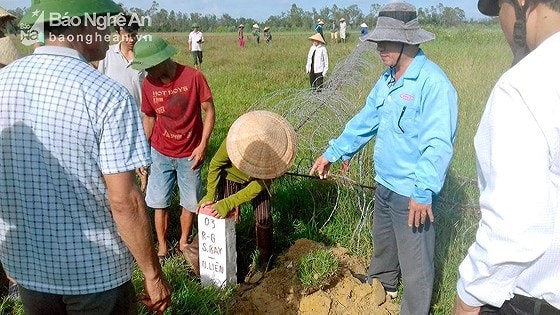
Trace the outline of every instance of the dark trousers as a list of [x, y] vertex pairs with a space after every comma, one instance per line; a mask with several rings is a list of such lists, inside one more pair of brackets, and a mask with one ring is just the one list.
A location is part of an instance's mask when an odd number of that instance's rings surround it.
[[544, 300], [515, 294], [513, 298], [504, 302], [501, 308], [497, 308], [490, 306], [483, 306], [480, 314], [489, 315], [493, 314], [502, 315], [560, 315], [560, 310], [554, 307]]
[[322, 73], [316, 73], [310, 72], [309, 75], [310, 82], [311, 88], [315, 91], [321, 91], [323, 84], [324, 77], [323, 77]]
[[59, 315], [73, 314], [78, 315], [132, 315], [137, 314], [137, 306], [135, 292], [132, 282], [130, 281], [116, 288], [106, 291], [98, 293], [79, 295], [64, 295], [52, 294], [29, 290], [20, 285], [18, 287], [25, 313], [29, 315], [40, 315], [44, 314]]

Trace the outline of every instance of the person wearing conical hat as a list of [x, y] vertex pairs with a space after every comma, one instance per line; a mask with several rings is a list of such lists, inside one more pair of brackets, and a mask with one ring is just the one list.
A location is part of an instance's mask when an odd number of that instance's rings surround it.
[[297, 147], [297, 138], [295, 130], [285, 118], [275, 113], [268, 111], [259, 110], [249, 112], [239, 117], [232, 125], [229, 130], [226, 138], [222, 143], [210, 162], [207, 179], [207, 194], [201, 199], [198, 211], [219, 218], [238, 216], [240, 205], [251, 201], [255, 215], [256, 244], [260, 254], [260, 265], [264, 268], [268, 264], [273, 252], [273, 223], [271, 211], [271, 187], [273, 180], [281, 176], [288, 171], [295, 159]]
[[339, 22], [339, 30], [341, 42], [344, 43], [346, 42], [346, 30], [347, 26], [346, 21], [344, 18], [340, 18]]
[[329, 64], [328, 55], [327, 50], [325, 46], [326, 44], [323, 37], [318, 33], [317, 33], [307, 39], [312, 40], [312, 44], [308, 52], [307, 60], [306, 65], [306, 72], [309, 76], [310, 83], [312, 90], [320, 92], [322, 88], [324, 79], [328, 70]]
[[316, 33], [320, 34], [323, 40], [324, 41], [325, 41], [324, 34], [323, 35], [324, 30], [323, 29], [324, 21], [321, 19], [317, 19], [317, 22], [314, 29]]
[[[560, 314], [560, 118], [560, 86], [557, 78], [560, 68], [560, 0], [509, 1], [489, 0], [478, 0], [478, 10], [486, 16], [498, 17], [504, 37], [510, 47], [513, 58], [513, 66], [502, 74], [490, 93], [474, 139], [478, 176], [480, 219], [477, 225], [476, 237], [458, 268], [459, 278], [456, 285], [457, 295], [455, 300], [454, 315], [477, 314]], [[523, 173], [518, 174], [521, 166]]]
[[141, 109], [144, 114], [143, 120], [146, 136], [150, 143], [152, 160], [146, 193], [146, 204], [154, 210], [154, 223], [158, 246], [158, 256], [163, 260], [169, 255], [167, 237], [169, 214], [174, 188], [178, 186], [181, 208], [180, 224], [181, 228], [178, 249], [184, 253], [190, 238], [198, 202], [202, 191], [201, 168], [206, 156], [207, 147], [215, 122], [215, 111], [212, 92], [203, 73], [191, 67], [182, 65], [171, 59], [178, 51], [160, 36], [150, 34], [142, 37], [134, 46], [134, 59], [131, 66], [135, 69], [141, 71], [145, 70], [148, 74], [142, 83], [142, 102]]
[[434, 276], [435, 227], [437, 228], [432, 206], [442, 188], [453, 153], [453, 145], [456, 135], [458, 110], [456, 90], [441, 68], [428, 59], [419, 45], [434, 39], [435, 35], [420, 28], [416, 9], [413, 5], [403, 2], [395, 2], [383, 6], [379, 13], [376, 26], [363, 40], [376, 49], [383, 63], [387, 68], [381, 75], [366, 99], [364, 108], [348, 122], [340, 135], [329, 142], [329, 146], [315, 162], [310, 171], [310, 175], [317, 174], [322, 178], [328, 177], [331, 164], [339, 160], [346, 162], [376, 136], [373, 154], [376, 188], [372, 230], [374, 250], [367, 273], [368, 284], [375, 279], [380, 281], [390, 298], [396, 297], [400, 277], [403, 284], [400, 314], [407, 315], [413, 314], [424, 315], [430, 313]]
[[243, 47], [245, 46], [244, 31], [244, 25], [242, 24], [241, 23], [238, 27], [238, 38], [240, 47], [244, 48]]
[[255, 40], [257, 44], [257, 46], [260, 42], [260, 30], [259, 25], [255, 23], [252, 27], [253, 29], [253, 35]]
[[361, 23], [360, 26], [361, 30], [360, 31], [360, 36], [363, 37], [368, 34], [368, 25], [364, 22], [365, 23]]
[[[0, 189], [2, 197], [0, 207], [1, 262], [7, 274], [16, 281], [25, 314], [136, 314], [139, 300], [154, 312], [163, 313], [171, 304], [171, 289], [165, 278], [154, 249], [149, 218], [143, 196], [136, 181], [135, 170], [151, 163], [150, 153], [137, 107], [128, 89], [89, 65], [90, 61], [103, 59], [109, 46], [106, 39], [109, 35], [108, 24], [87, 23], [97, 16], [113, 16], [120, 12], [120, 7], [112, 0], [33, 0], [21, 20], [20, 26], [39, 24], [45, 31], [45, 45], [35, 49], [34, 53], [10, 63], [0, 71], [0, 128], [2, 132], [0, 144]], [[144, 278], [144, 294], [138, 299], [132, 280], [135, 261]], [[73, 21], [69, 26], [64, 21]]]
[[269, 28], [268, 26], [263, 29], [263, 34], [265, 38], [265, 40], [267, 44], [268, 45], [272, 44], [272, 36], [270, 30], [270, 26]]
[[199, 70], [201, 69], [201, 65], [203, 61], [203, 53], [202, 44], [205, 40], [203, 34], [200, 30], [199, 24], [195, 23], [192, 26], [192, 30], [189, 34], [188, 39], [188, 47], [192, 54], [195, 68]]
[[2, 31], [4, 24], [11, 20], [15, 19], [15, 16], [7, 11], [0, 7], [0, 69], [15, 60], [19, 58], [19, 54], [16, 47], [9, 37], [5, 35]]

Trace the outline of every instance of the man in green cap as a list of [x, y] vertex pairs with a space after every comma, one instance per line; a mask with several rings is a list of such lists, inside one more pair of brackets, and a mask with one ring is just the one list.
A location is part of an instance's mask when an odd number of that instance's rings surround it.
[[199, 29], [199, 25], [195, 23], [192, 26], [192, 31], [190, 32], [188, 37], [189, 51], [191, 51], [193, 56], [195, 68], [200, 70], [203, 59], [202, 47], [202, 43], [205, 41], [202, 33]]
[[144, 127], [148, 140], [151, 144], [151, 155], [153, 163], [150, 171], [146, 195], [146, 204], [155, 210], [154, 218], [158, 244], [158, 256], [164, 259], [168, 254], [166, 236], [169, 213], [166, 209], [170, 206], [174, 187], [177, 182], [179, 188], [182, 213], [180, 218], [181, 234], [179, 241], [179, 250], [183, 252], [187, 248], [198, 203], [202, 191], [200, 171], [206, 152], [209, 139], [214, 127], [215, 119], [215, 112], [211, 90], [203, 74], [195, 69], [174, 62], [171, 58], [177, 50], [160, 37], [155, 35], [147, 35], [137, 42], [134, 48], [134, 60], [131, 66], [138, 70], [146, 70], [148, 74], [142, 84], [142, 107]]
[[139, 113], [132, 96], [124, 87], [90, 66], [87, 62], [103, 59], [108, 47], [108, 25], [96, 17], [118, 14], [120, 7], [110, 0], [76, 0], [72, 1], [34, 0], [22, 20], [22, 26], [39, 25], [45, 30], [45, 45], [37, 48], [32, 55], [19, 59], [0, 71], [0, 196], [0, 259], [7, 272], [17, 282], [25, 314], [137, 314], [136, 296], [131, 280], [135, 260], [145, 279], [144, 293], [140, 299], [150, 310], [162, 312], [171, 304], [170, 286], [165, 280], [153, 246], [146, 207], [133, 171], [150, 163], [149, 147], [144, 136]]

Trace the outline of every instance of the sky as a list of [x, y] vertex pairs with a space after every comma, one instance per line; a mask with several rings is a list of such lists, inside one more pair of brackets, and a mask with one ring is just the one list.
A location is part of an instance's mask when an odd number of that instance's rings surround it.
[[[280, 0], [266, 1], [244, 0], [156, 0], [161, 8], [169, 11], [173, 10], [187, 13], [196, 12], [203, 15], [212, 14], [219, 16], [227, 14], [234, 18], [252, 18], [259, 22], [263, 22], [269, 17], [273, 15], [279, 15], [283, 12], [288, 12], [294, 3], [300, 8], [306, 11], [311, 11], [314, 7], [317, 11], [326, 7], [331, 8], [335, 4], [340, 8], [345, 8], [351, 5], [357, 5], [364, 14], [369, 14], [370, 4], [377, 3], [382, 5], [395, 1], [389, 0], [324, 0], [320, 1], [302, 0]], [[464, 11], [467, 19], [479, 19], [485, 17], [477, 11], [477, 0], [406, 0], [417, 7], [428, 8], [432, 6], [437, 6], [440, 2], [445, 6], [454, 8], [459, 7]], [[29, 7], [32, 0], [0, 0], [0, 6], [6, 9], [14, 9], [18, 7]], [[153, 0], [116, 0], [117, 3], [123, 3], [127, 8], [135, 7], [146, 9], [150, 7]]]

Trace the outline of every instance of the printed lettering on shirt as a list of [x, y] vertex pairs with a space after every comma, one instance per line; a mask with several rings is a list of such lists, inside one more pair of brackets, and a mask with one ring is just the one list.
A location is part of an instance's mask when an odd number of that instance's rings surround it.
[[[164, 137], [169, 138], [175, 140], [181, 140], [183, 139], [183, 135], [169, 132], [167, 129], [164, 129], [163, 136], [166, 136]], [[185, 137], [185, 138], [189, 139], [192, 135], [192, 131], [189, 131]]]
[[400, 95], [401, 98], [406, 101], [410, 102], [414, 100], [414, 96], [409, 94], [404, 93]]
[[185, 93], [189, 91], [189, 88], [186, 86], [182, 86], [184, 87], [178, 87], [173, 89], [163, 90], [157, 90], [152, 93], [154, 98], [157, 97], [163, 97], [168, 96], [179, 93]]
[[161, 115], [165, 113], [165, 107], [161, 106], [162, 107], [159, 107], [155, 109], [156, 113], [157, 114]]

